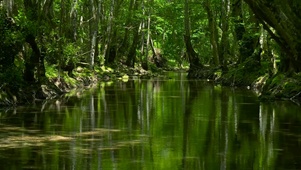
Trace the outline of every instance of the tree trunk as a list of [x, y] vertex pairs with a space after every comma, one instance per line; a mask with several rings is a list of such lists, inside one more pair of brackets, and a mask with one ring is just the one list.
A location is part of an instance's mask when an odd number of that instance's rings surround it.
[[[280, 46], [286, 55], [281, 58], [281, 63], [288, 67], [283, 67], [283, 72], [301, 72], [301, 41], [300, 43], [301, 35], [301, 29], [300, 31], [301, 23], [301, 15], [299, 11], [301, 8], [301, 3], [299, 0], [285, 1], [276, 0], [272, 2], [268, 0], [244, 0], [249, 6], [259, 20], [264, 26], [264, 27]], [[276, 31], [274, 32], [270, 29], [272, 28]]]
[[98, 6], [98, 2], [94, 0], [90, 0], [90, 15], [92, 19], [90, 21], [90, 40], [91, 44], [90, 61], [90, 69], [93, 70], [94, 70], [95, 57], [97, 57], [98, 47], [98, 41], [97, 37], [98, 33], [98, 28], [99, 16], [97, 8]]
[[148, 11], [147, 28], [147, 38], [146, 42], [145, 57], [143, 64], [144, 67], [142, 67], [146, 70], [148, 70], [149, 64], [148, 64], [149, 48], [150, 50], [151, 36], [150, 38], [151, 34], [150, 26], [151, 24], [151, 17], [153, 0], [148, 0], [149, 4]]
[[76, 8], [78, 4], [78, 0], [73, 0], [72, 7], [70, 12], [71, 24], [73, 28], [73, 39], [75, 43], [77, 40], [77, 26], [78, 24], [77, 17], [78, 19], [77, 14], [77, 10]]
[[137, 32], [134, 32], [134, 35], [131, 46], [129, 50], [129, 52], [127, 56], [127, 58], [126, 65], [130, 67], [134, 67], [136, 56], [136, 50], [138, 45], [139, 39], [139, 32], [138, 27], [134, 30]]
[[184, 27], [185, 31], [184, 40], [186, 47], [186, 51], [187, 55], [190, 65], [190, 70], [196, 69], [197, 68], [201, 68], [203, 67], [202, 64], [201, 64], [197, 54], [193, 48], [192, 44], [191, 43], [190, 30], [190, 25], [189, 8], [189, 0], [185, 0], [184, 7]]
[[[31, 47], [33, 52], [29, 60], [25, 61], [24, 79], [29, 82], [31, 82], [35, 81], [34, 72], [35, 66], [37, 69], [37, 77], [39, 81], [43, 78], [46, 77], [45, 74], [44, 57], [45, 57], [44, 53], [41, 53], [41, 52], [36, 41], [36, 36], [31, 33], [27, 33], [26, 37], [26, 41]], [[30, 0], [26, 0], [25, 2], [24, 0], [25, 12], [26, 16], [31, 20], [37, 23], [39, 23], [38, 10], [38, 4]]]
[[35, 37], [31, 34], [26, 37], [26, 42], [29, 43], [33, 51], [30, 57], [25, 62], [24, 79], [25, 81], [29, 82], [33, 82], [35, 81], [34, 72], [35, 67], [37, 67], [38, 71], [38, 73], [40, 72], [39, 65], [39, 63], [41, 59], [41, 54], [37, 44], [35, 40]]
[[106, 46], [105, 53], [105, 63], [106, 65], [114, 63], [117, 56], [118, 45], [119, 45], [117, 41], [118, 41], [118, 37], [117, 36], [119, 32], [117, 25], [115, 24], [117, 19], [118, 19], [119, 14], [122, 3], [122, 1], [120, 0], [112, 0], [111, 3], [109, 18], [106, 35], [107, 35], [107, 41], [105, 45]]
[[236, 51], [237, 49], [238, 55], [238, 62], [242, 61], [241, 57], [241, 53], [240, 53], [242, 50], [240, 43], [241, 42], [246, 31], [244, 25], [242, 9], [242, 0], [233, 0], [231, 1], [232, 11], [232, 17], [234, 20], [234, 32], [235, 42], [233, 47], [238, 47], [234, 50]]
[[210, 35], [210, 39], [212, 52], [214, 64], [215, 66], [219, 66], [220, 64], [219, 48], [218, 45], [218, 35], [216, 22], [216, 18], [213, 13], [211, 9], [211, 5], [209, 0], [206, 0], [204, 4], [205, 10], [207, 11], [208, 21]]
[[271, 76], [275, 74], [276, 74], [277, 71], [276, 60], [275, 56], [272, 51], [271, 44], [271, 43], [275, 43], [272, 41], [270, 41], [270, 36], [267, 32], [267, 31], [263, 29], [263, 27], [261, 28], [262, 46], [263, 54], [263, 59], [268, 61], [269, 65], [269, 75]]
[[153, 54], [154, 57], [156, 54], [156, 52], [153, 41], [150, 36], [149, 42], [151, 49], [151, 50]]
[[229, 54], [230, 49], [229, 38], [229, 12], [230, 14], [229, 7], [230, 7], [229, 0], [223, 0], [221, 14], [221, 28], [222, 32], [221, 43], [219, 53], [220, 59], [220, 63], [222, 67], [222, 70], [225, 71], [227, 70], [227, 61], [226, 63]]
[[107, 33], [107, 41], [105, 47], [106, 45], [105, 54], [105, 65], [108, 65], [113, 63], [115, 61], [111, 58], [114, 57], [116, 57], [111, 55], [113, 50], [114, 51], [115, 51], [114, 48], [113, 44], [112, 46], [113, 40], [113, 35], [112, 31], [113, 33], [113, 27], [114, 11], [115, 0], [112, 0], [111, 3], [109, 17], [107, 30], [106, 35]]
[[133, 8], [135, 1], [136, 0], [130, 0], [128, 12], [125, 25], [124, 31], [125, 31], [124, 35], [119, 51], [122, 54], [120, 55], [124, 55], [124, 52], [125, 54], [129, 46], [129, 34], [131, 29], [133, 29], [132, 26], [132, 22], [131, 24], [132, 20], [133, 12]]
[[7, 12], [7, 16], [10, 17], [14, 16], [13, 15], [14, 10], [13, 9], [14, 4], [14, 0], [4, 0], [4, 5]]
[[[141, 22], [139, 31], [141, 34], [141, 43], [140, 41], [141, 45], [140, 53], [139, 57], [140, 55], [140, 62], [142, 66], [143, 60], [143, 59], [145, 51], [145, 34], [146, 30], [145, 32], [146, 23], [144, 17]], [[143, 0], [141, 4], [142, 11], [142, 15], [145, 16], [145, 5]]]
[[126, 65], [130, 67], [134, 67], [136, 56], [136, 50], [138, 46], [139, 38], [139, 27], [140, 23], [138, 19], [138, 9], [140, 2], [140, 0], [136, 0], [135, 2], [133, 11], [134, 17], [133, 22], [132, 20], [133, 26], [133, 37], [131, 46], [128, 53], [127, 58]]

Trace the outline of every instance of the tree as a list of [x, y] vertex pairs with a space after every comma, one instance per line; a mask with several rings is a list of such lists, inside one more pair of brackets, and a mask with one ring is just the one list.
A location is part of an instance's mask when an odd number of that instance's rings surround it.
[[213, 58], [213, 62], [215, 66], [219, 66], [220, 64], [219, 48], [218, 41], [218, 33], [216, 21], [216, 17], [215, 17], [213, 12], [211, 8], [211, 5], [210, 0], [205, 0], [204, 3], [204, 7], [207, 13], [208, 17], [208, 23], [210, 35], [210, 39], [211, 47]]
[[90, 37], [91, 41], [90, 64], [90, 69], [92, 70], [94, 69], [95, 57], [99, 56], [98, 55], [98, 34], [99, 26], [98, 28], [99, 18], [99, 10], [97, 10], [99, 7], [98, 3], [101, 3], [95, 0], [90, 0], [90, 18], [91, 16], [90, 25]]
[[280, 71], [285, 72], [300, 72], [301, 70], [300, 63], [301, 65], [301, 57], [300, 59], [301, 51], [301, 32], [299, 28], [301, 27], [301, 15], [299, 11], [301, 7], [301, 2], [297, 0], [285, 1], [276, 0], [272, 1], [264, 0], [243, 0], [247, 3], [254, 13], [259, 21], [269, 33], [272, 37], [279, 45], [286, 55], [281, 56], [281, 64]]
[[219, 52], [219, 57], [221, 66], [224, 71], [227, 70], [227, 63], [226, 61], [230, 53], [230, 49], [229, 30], [229, 26], [230, 8], [230, 0], [224, 0], [222, 1], [221, 10], [221, 29], [222, 31], [220, 47]]
[[134, 67], [136, 56], [136, 50], [138, 46], [139, 38], [139, 29], [140, 21], [138, 16], [139, 10], [138, 12], [138, 8], [141, 2], [139, 1], [141, 0], [135, 0], [133, 6], [134, 4], [133, 13], [133, 20], [131, 22], [132, 28], [133, 26], [132, 32], [133, 36], [132, 39], [132, 43], [129, 49], [129, 51], [127, 55], [126, 65], [130, 67]]
[[191, 30], [190, 25], [189, 8], [189, 0], [185, 0], [184, 5], [184, 25], [185, 31], [184, 40], [186, 47], [187, 58], [188, 58], [190, 65], [190, 70], [192, 70], [197, 68], [201, 68], [203, 67], [202, 64], [201, 64], [197, 54], [194, 49], [191, 43], [191, 36], [190, 32]]
[[[35, 66], [37, 69], [38, 74], [37, 76], [38, 80], [39, 80], [44, 77], [45, 77], [44, 58], [44, 57], [41, 53], [40, 49], [36, 41], [36, 37], [35, 32], [39, 32], [40, 31], [37, 27], [36, 30], [32, 29], [33, 28], [25, 27], [26, 32], [25, 33], [25, 39], [27, 43], [31, 46], [33, 52], [29, 58], [26, 58], [25, 64], [24, 79], [29, 82], [33, 82], [35, 81], [34, 72]], [[31, 26], [41, 23], [41, 22], [38, 15], [42, 12], [38, 10], [41, 8], [37, 8], [41, 5], [39, 3], [32, 0], [24, 0], [25, 13], [28, 20], [32, 21], [32, 25], [28, 25]]]
[[111, 64], [114, 62], [116, 55], [116, 44], [114, 44], [114, 31], [113, 29], [114, 25], [114, 21], [113, 23], [116, 14], [116, 8], [117, 8], [115, 4], [116, 3], [115, 1], [117, 0], [112, 0], [110, 5], [109, 20], [108, 18], [107, 32], [106, 30], [107, 37], [105, 47], [106, 45], [105, 54], [105, 63], [106, 65]]

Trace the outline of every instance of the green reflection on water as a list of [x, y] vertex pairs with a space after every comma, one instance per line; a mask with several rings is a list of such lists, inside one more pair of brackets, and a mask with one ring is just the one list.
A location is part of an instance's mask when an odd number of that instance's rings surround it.
[[0, 169], [297, 169], [301, 166], [300, 145], [301, 141], [300, 124], [301, 117], [300, 107], [287, 102], [267, 103], [259, 103], [252, 92], [244, 89], [234, 89], [216, 86], [204, 81], [187, 81], [184, 74], [171, 74], [166, 77], [149, 80], [132, 80], [107, 84], [103, 83], [96, 87], [85, 92], [79, 92], [73, 96], [69, 96], [64, 99], [31, 106], [17, 108], [13, 111], [0, 111]]

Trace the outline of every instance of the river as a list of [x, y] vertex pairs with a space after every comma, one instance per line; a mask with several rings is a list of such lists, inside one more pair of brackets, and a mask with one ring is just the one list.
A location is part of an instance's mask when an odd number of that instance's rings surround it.
[[147, 80], [139, 79], [131, 79], [127, 81], [104, 82], [90, 89], [76, 92], [61, 99], [19, 107], [14, 110], [0, 110], [0, 169], [101, 169], [105, 170], [118, 169], [146, 170], [207, 169], [299, 169], [301, 165], [301, 107], [287, 101], [268, 103], [259, 102], [255, 93], [247, 89], [223, 87], [205, 81], [195, 80], [186, 80], [186, 73], [168, 73], [164, 76]]

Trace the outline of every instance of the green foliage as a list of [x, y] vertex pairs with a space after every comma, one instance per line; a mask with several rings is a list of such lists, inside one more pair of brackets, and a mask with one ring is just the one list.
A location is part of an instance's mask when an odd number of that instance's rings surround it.
[[[184, 1], [167, 1], [163, 0], [157, 1], [112, 1], [108, 0], [98, 1], [81, 0], [77, 1], [22, 1], [12, 1], [14, 10], [11, 14], [14, 22], [9, 21], [3, 5], [0, 11], [0, 71], [2, 80], [12, 82], [12, 77], [21, 81], [24, 67], [24, 59], [36, 67], [38, 62], [26, 60], [33, 51], [40, 51], [45, 56], [47, 75], [51, 77], [55, 77], [59, 69], [68, 70], [70, 74], [77, 64], [87, 68], [91, 60], [90, 51], [97, 51], [95, 58], [96, 65], [108, 55], [114, 56], [114, 60], [126, 60], [126, 56], [139, 56], [132, 60], [136, 66], [143, 65], [147, 60], [149, 56], [145, 56], [140, 49], [146, 46], [146, 38], [149, 33], [155, 48], [159, 48], [164, 52], [163, 59], [167, 59], [169, 64], [174, 67], [188, 62], [185, 56], [186, 48], [184, 42]], [[235, 14], [235, 5], [231, 0], [226, 6], [232, 7], [223, 11], [225, 1], [215, 0], [207, 0], [208, 4], [213, 16], [209, 18], [208, 14], [204, 7], [204, 2], [189, 0], [189, 18], [190, 24], [187, 28], [191, 38], [192, 47], [199, 57], [201, 63], [210, 65], [213, 61], [211, 40], [218, 44], [214, 47], [214, 54], [218, 54], [215, 60], [221, 63], [225, 62], [229, 70], [218, 68], [197, 68], [196, 75], [207, 75], [198, 77], [209, 77], [216, 78], [214, 71], [218, 70], [224, 79], [222, 81], [229, 85], [248, 85], [259, 76], [265, 73], [268, 66], [259, 67], [260, 54], [256, 56], [253, 55], [260, 45], [258, 41], [262, 34], [258, 22], [245, 2], [238, 8], [243, 10]], [[264, 37], [269, 41], [268, 45], [273, 54], [278, 59], [283, 56], [280, 47], [268, 37]], [[25, 40], [28, 35], [33, 35], [39, 49], [31, 50]], [[217, 30], [215, 38], [209, 39], [213, 28], [209, 27], [209, 19], [213, 19]], [[294, 1], [284, 3], [294, 11], [300, 8], [300, 2]], [[150, 70], [155, 72], [159, 70], [154, 63], [149, 62]], [[94, 39], [97, 34], [97, 49], [92, 49], [92, 43]], [[277, 79], [272, 79], [270, 84], [273, 88], [279, 83]], [[32, 2], [36, 6], [26, 6], [25, 2]], [[130, 50], [132, 41], [136, 43], [133, 50]], [[292, 83], [287, 83], [287, 89], [292, 89]], [[150, 16], [150, 30], [147, 28], [149, 16]], [[128, 55], [129, 51], [134, 51], [133, 55]], [[98, 56], [106, 55], [99, 60]], [[233, 63], [239, 63], [239, 65], [230, 65]], [[295, 12], [294, 17], [300, 15]], [[223, 28], [228, 24], [230, 28]], [[224, 42], [222, 37], [227, 37]], [[258, 60], [254, 60], [255, 56]]]
[[74, 64], [80, 61], [78, 57], [78, 53], [80, 49], [76, 44], [72, 43], [67, 43], [63, 50], [63, 60], [65, 63], [63, 64], [67, 64], [70, 63], [70, 62]]
[[19, 68], [12, 65], [13, 66], [9, 66], [11, 67], [6, 68], [5, 72], [1, 72], [0, 75], [0, 82], [4, 82], [9, 85], [10, 91], [13, 93], [17, 93], [19, 89], [25, 85], [22, 75], [23, 75], [20, 69]]
[[256, 81], [258, 77], [262, 76], [267, 72], [267, 68], [261, 67], [259, 63], [253, 59], [251, 58], [240, 64], [236, 67], [231, 67], [228, 72], [224, 73], [218, 81], [222, 83], [223, 85], [236, 86], [250, 86]]
[[58, 77], [58, 72], [54, 66], [54, 65], [45, 64], [47, 65], [45, 66], [46, 72], [46, 76], [50, 79]]
[[25, 9], [20, 8], [18, 11], [18, 15], [16, 16], [14, 16], [15, 23], [19, 30], [22, 30], [23, 38], [24, 36], [23, 40], [28, 34], [36, 35], [38, 29], [43, 27], [43, 25], [38, 25], [38, 23], [32, 20], [28, 19], [24, 10]]
[[[63, 66], [67, 65], [70, 63], [74, 64], [80, 61], [80, 59], [78, 56], [79, 50], [80, 52], [80, 47], [75, 43], [70, 43], [66, 42], [66, 39], [62, 38], [57, 41], [61, 41], [63, 42], [55, 43], [47, 43], [46, 45], [47, 49], [47, 53], [45, 59], [46, 60], [48, 64], [52, 65], [53, 64], [57, 65], [60, 64]], [[64, 46], [59, 46], [59, 44], [61, 44]]]
[[286, 99], [297, 100], [301, 101], [300, 92], [301, 94], [301, 75], [297, 73], [292, 76], [287, 76], [286, 74], [282, 73], [277, 73], [277, 74], [269, 78], [266, 83], [264, 87], [263, 93], [261, 97], [261, 98], [266, 100], [267, 99], [276, 98], [281, 99], [285, 98]]
[[28, 20], [26, 15], [23, 9], [19, 9], [18, 11], [18, 15], [14, 17], [15, 21], [16, 21], [16, 25], [19, 27], [28, 27], [32, 25], [32, 21]]
[[276, 76], [269, 80], [272, 82], [266, 84], [269, 84], [270, 88], [272, 88], [276, 87], [280, 84], [282, 84], [285, 78], [285, 75], [283, 74], [277, 74]]
[[8, 69], [13, 66], [15, 57], [17, 55], [21, 48], [21, 44], [23, 39], [23, 37], [21, 33], [17, 28], [12, 19], [7, 17], [5, 11], [0, 9], [0, 69], [1, 73], [6, 72], [6, 68]]
[[59, 59], [57, 58], [59, 58], [61, 54], [59, 50], [60, 50], [58, 46], [59, 45], [55, 43], [51, 44], [53, 43], [47, 43], [46, 46], [47, 49], [46, 54], [47, 54], [45, 58], [45, 62], [46, 60], [48, 64], [57, 64]]

